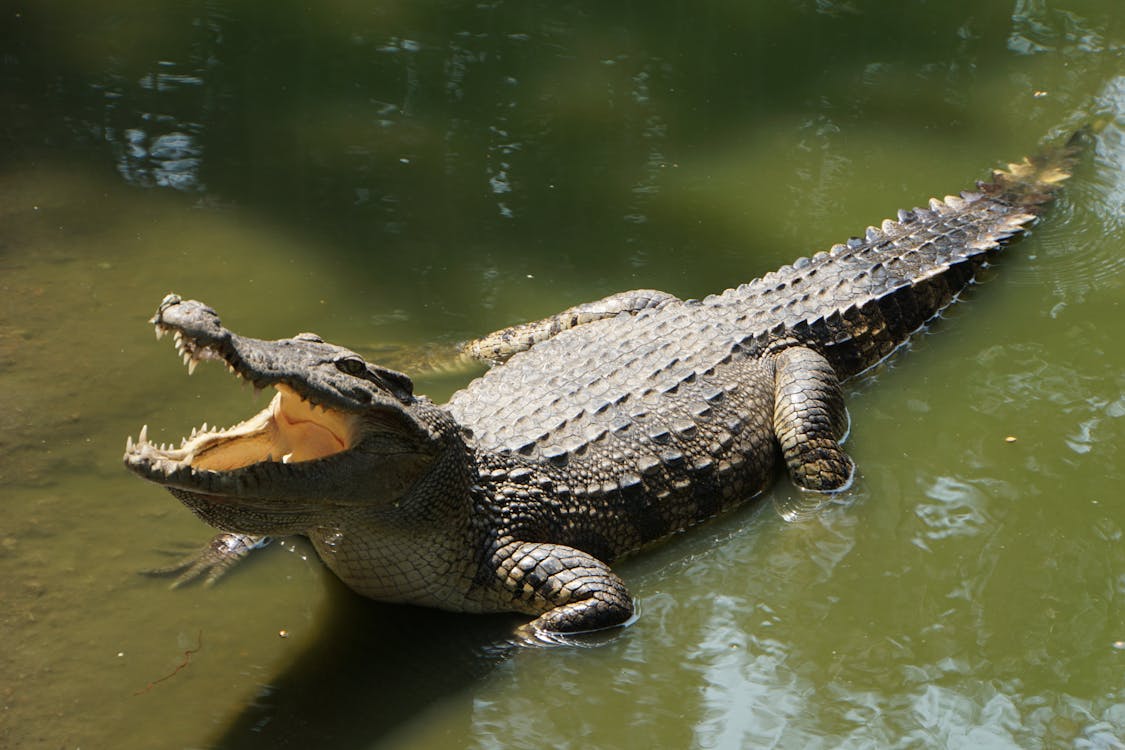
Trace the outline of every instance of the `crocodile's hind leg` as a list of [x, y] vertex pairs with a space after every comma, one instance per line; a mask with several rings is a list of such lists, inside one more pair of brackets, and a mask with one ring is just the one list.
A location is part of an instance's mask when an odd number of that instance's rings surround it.
[[855, 466], [839, 444], [847, 429], [847, 416], [837, 375], [828, 361], [813, 349], [792, 346], [775, 355], [775, 394], [773, 424], [789, 474], [795, 484], [805, 490], [827, 492], [843, 489], [850, 483]]
[[680, 301], [675, 296], [658, 290], [643, 289], [617, 293], [596, 301], [575, 306], [555, 315], [536, 321], [509, 327], [468, 342], [461, 346], [462, 353], [472, 358], [495, 364], [505, 361], [516, 353], [529, 349], [534, 345], [550, 338], [565, 330], [602, 319], [615, 317], [623, 313], [634, 315], [648, 309], [658, 308], [671, 302]]
[[533, 638], [545, 636], [549, 640], [551, 634], [573, 634], [605, 629], [626, 623], [633, 616], [633, 603], [624, 583], [605, 563], [585, 552], [563, 545], [544, 543], [512, 542], [498, 549], [492, 556], [491, 561], [505, 595], [513, 597], [512, 608], [539, 616], [521, 630], [523, 635]]

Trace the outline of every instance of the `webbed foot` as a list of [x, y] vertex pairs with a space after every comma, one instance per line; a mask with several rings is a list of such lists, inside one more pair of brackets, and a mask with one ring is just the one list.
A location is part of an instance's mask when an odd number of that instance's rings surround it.
[[142, 571], [144, 575], [163, 577], [175, 576], [170, 587], [174, 589], [201, 579], [204, 586], [212, 585], [226, 574], [239, 562], [256, 549], [266, 546], [271, 541], [271, 537], [231, 533], [216, 534], [202, 550], [184, 557], [172, 565], [160, 568]]

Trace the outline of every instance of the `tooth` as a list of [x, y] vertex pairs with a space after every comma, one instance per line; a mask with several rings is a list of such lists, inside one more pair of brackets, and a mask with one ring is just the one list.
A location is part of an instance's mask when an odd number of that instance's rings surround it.
[[282, 456], [282, 463], [288, 464], [291, 461], [293, 454], [292, 452], [289, 453]]
[[208, 430], [208, 425], [205, 421], [200, 428], [199, 428], [201, 432], [207, 432]]
[[142, 428], [139, 435], [138, 439], [138, 443], [142, 444], [147, 443], [147, 423]]
[[192, 375], [194, 372], [198, 363], [198, 360], [189, 358], [187, 363], [188, 371], [189, 375]]
[[131, 435], [127, 437], [126, 450], [127, 453], [133, 451], [134, 444], [133, 443], [132, 437]]
[[158, 341], [162, 339], [165, 333], [159, 326], [154, 326], [155, 336]]

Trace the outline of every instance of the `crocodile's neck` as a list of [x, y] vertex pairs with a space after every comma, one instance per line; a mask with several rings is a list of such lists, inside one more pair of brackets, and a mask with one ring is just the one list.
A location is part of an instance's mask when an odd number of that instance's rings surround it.
[[472, 500], [474, 487], [479, 480], [476, 453], [466, 441], [466, 435], [445, 409], [426, 402], [418, 402], [414, 413], [429, 427], [440, 452], [427, 472], [394, 503], [356, 507], [309, 531], [309, 537], [326, 565], [358, 593], [372, 598], [434, 606], [449, 606], [451, 601], [462, 600], [479, 566], [480, 531]]

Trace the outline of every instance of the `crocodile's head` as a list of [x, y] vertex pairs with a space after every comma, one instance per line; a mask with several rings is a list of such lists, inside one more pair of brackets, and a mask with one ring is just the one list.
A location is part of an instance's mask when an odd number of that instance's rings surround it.
[[137, 440], [127, 439], [124, 465], [144, 478], [164, 486], [205, 521], [221, 529], [244, 533], [280, 535], [306, 532], [315, 526], [334, 523], [347, 514], [396, 503], [428, 469], [440, 450], [440, 438], [417, 411], [426, 399], [413, 396], [411, 380], [405, 375], [370, 364], [350, 350], [327, 343], [313, 334], [301, 334], [289, 339], [267, 341], [239, 336], [224, 327], [215, 311], [201, 303], [167, 295], [152, 320], [158, 337], [171, 333], [190, 373], [201, 360], [221, 360], [234, 375], [260, 389], [273, 387], [277, 392], [266, 409], [227, 429], [197, 428], [176, 447], [154, 444], [147, 439], [147, 427]]

